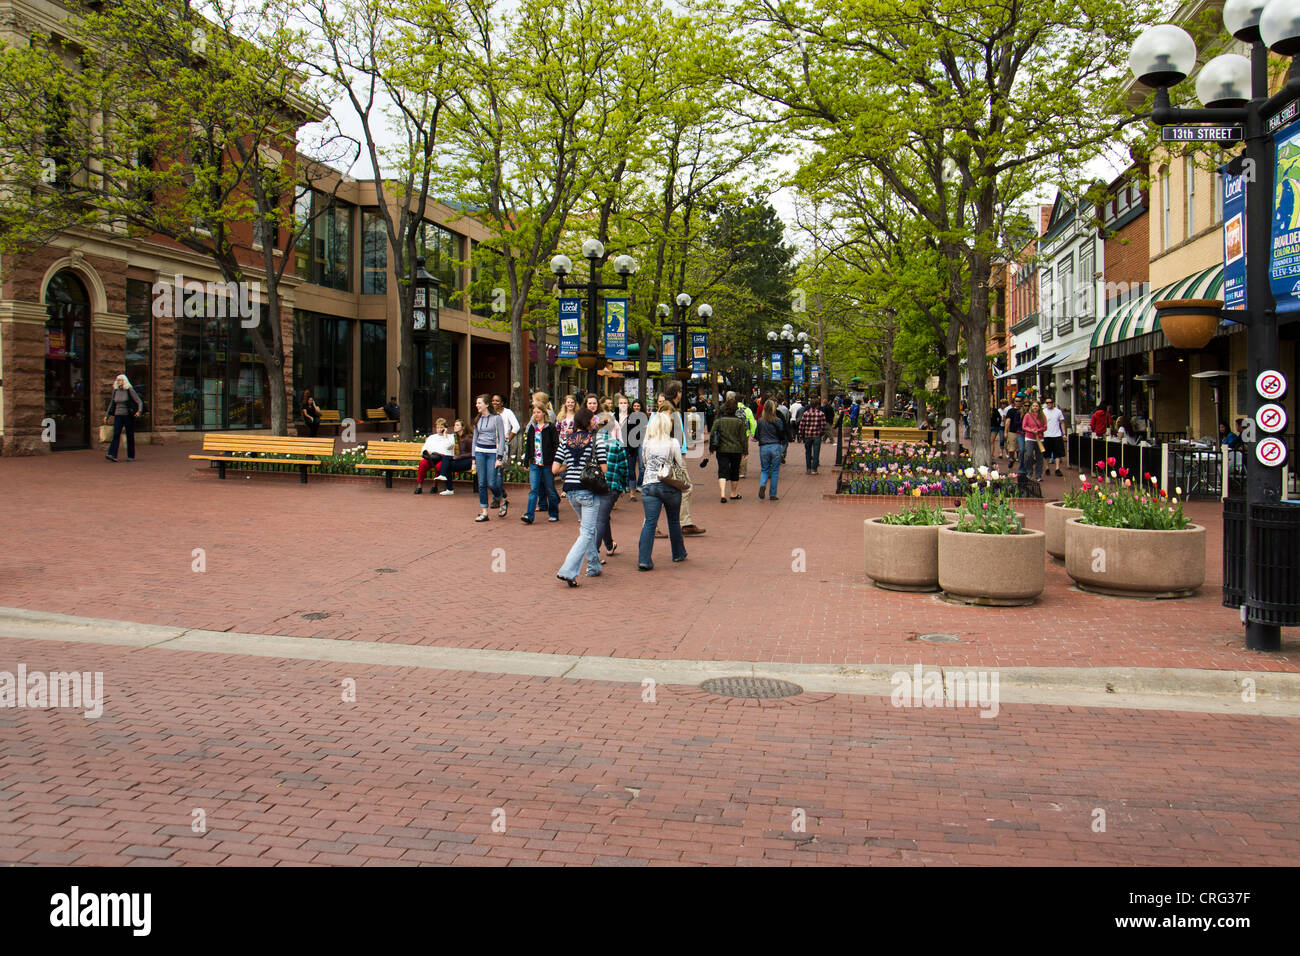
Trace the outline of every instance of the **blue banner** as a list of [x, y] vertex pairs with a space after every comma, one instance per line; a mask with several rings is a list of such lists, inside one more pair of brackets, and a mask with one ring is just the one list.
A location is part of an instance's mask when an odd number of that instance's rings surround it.
[[677, 365], [676, 346], [676, 333], [665, 333], [662, 337], [660, 353], [661, 361], [661, 372], [666, 375], [675, 373]]
[[605, 304], [605, 358], [613, 360], [624, 360], [628, 359], [627, 346], [627, 299], [606, 299]]
[[811, 372], [810, 381], [813, 383], [818, 383], [820, 379], [820, 372], [819, 365], [815, 364], [811, 366]]
[[693, 373], [703, 375], [707, 373], [708, 365], [708, 348], [707, 344], [708, 332], [691, 332], [692, 349], [691, 360], [691, 369]]
[[782, 353], [778, 351], [773, 351], [770, 358], [771, 378], [774, 380], [781, 380], [784, 378], [782, 361]]
[[1300, 122], [1294, 123], [1275, 134], [1274, 205], [1273, 210], [1270, 279], [1278, 313], [1300, 310]]
[[1224, 279], [1222, 293], [1226, 309], [1246, 309], [1246, 276], [1245, 175], [1233, 175], [1228, 172], [1226, 165], [1220, 168], [1219, 174], [1222, 178], [1221, 193], [1223, 200], [1222, 216], [1223, 228]]
[[581, 297], [559, 297], [559, 312], [560, 334], [558, 357], [563, 358], [573, 358], [577, 356], [580, 348], [581, 324]]
[[796, 352], [793, 356], [793, 382], [801, 385], [804, 381], [804, 357], [802, 353]]

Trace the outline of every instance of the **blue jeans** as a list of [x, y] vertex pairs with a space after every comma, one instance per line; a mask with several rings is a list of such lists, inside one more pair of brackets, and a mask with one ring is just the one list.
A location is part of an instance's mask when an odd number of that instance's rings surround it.
[[642, 487], [642, 500], [645, 517], [638, 544], [638, 566], [653, 568], [652, 553], [655, 533], [661, 511], [666, 511], [672, 557], [675, 561], [685, 559], [686, 553], [680, 522], [681, 492], [660, 482], [653, 482]]
[[496, 453], [474, 451], [474, 461], [478, 476], [480, 508], [487, 509], [489, 502], [488, 498], [489, 484], [495, 498], [500, 499], [502, 495], [501, 473], [496, 466]]
[[813, 438], [805, 439], [804, 443], [805, 447], [806, 465], [806, 469], [810, 471], [817, 471], [819, 466], [822, 438], [820, 435]]
[[1016, 433], [1018, 457], [1022, 463], [1026, 452], [1026, 439], [1023, 432]]
[[592, 577], [601, 575], [601, 568], [596, 538], [599, 508], [597, 498], [589, 491], [579, 488], [567, 492], [567, 499], [578, 517], [580, 525], [578, 536], [558, 573], [561, 577], [571, 580], [576, 578], [581, 570], [585, 556], [587, 564], [587, 576]]
[[130, 415], [115, 415], [113, 417], [113, 431], [110, 449], [108, 454], [113, 457], [117, 457], [121, 438], [124, 431], [126, 435], [126, 446], [128, 459], [135, 459], [134, 417]]
[[612, 491], [607, 494], [596, 496], [598, 512], [597, 545], [604, 544], [606, 551], [610, 550], [614, 544], [610, 528], [610, 516], [614, 505], [619, 497], [618, 493]]
[[783, 447], [781, 443], [769, 443], [760, 445], [760, 488], [767, 486], [770, 479], [770, 487], [769, 494], [772, 498], [777, 496], [779, 477]]
[[539, 500], [548, 513], [549, 517], [558, 518], [559, 497], [554, 485], [554, 475], [550, 467], [535, 464], [530, 464], [529, 473], [530, 489], [525, 517], [532, 520]]

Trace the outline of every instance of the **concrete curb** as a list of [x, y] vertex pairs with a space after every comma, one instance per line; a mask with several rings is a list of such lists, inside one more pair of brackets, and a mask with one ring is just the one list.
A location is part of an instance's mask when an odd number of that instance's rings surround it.
[[730, 676], [770, 677], [792, 681], [812, 693], [890, 697], [898, 683], [895, 675], [936, 675], [939, 679], [972, 673], [997, 674], [999, 702], [1114, 708], [1230, 713], [1259, 716], [1300, 717], [1300, 674], [1168, 668], [1102, 668], [957, 666], [924, 664], [845, 666], [738, 661], [674, 660], [596, 657], [223, 632], [87, 618], [23, 609], [0, 608], [0, 638], [68, 642], [384, 666], [412, 667], [639, 684], [649, 679], [666, 685], [694, 686], [710, 678]]

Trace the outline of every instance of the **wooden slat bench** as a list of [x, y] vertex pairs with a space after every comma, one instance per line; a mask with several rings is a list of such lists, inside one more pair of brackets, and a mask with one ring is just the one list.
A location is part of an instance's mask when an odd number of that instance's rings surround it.
[[[203, 436], [203, 455], [189, 455], [190, 459], [216, 462], [219, 470], [219, 478], [224, 479], [227, 465], [245, 463], [274, 462], [278, 464], [296, 465], [300, 468], [301, 482], [307, 483], [307, 469], [320, 465], [320, 458], [334, 455], [334, 438], [307, 438], [221, 433], [208, 433]], [[261, 459], [254, 456], [266, 454], [288, 454], [295, 457], [287, 459]]]
[[330, 427], [341, 430], [341, 420], [338, 410], [334, 409], [322, 409], [319, 427]]
[[925, 430], [916, 428], [860, 426], [860, 433], [864, 439], [873, 439], [886, 442], [915, 443], [934, 444], [935, 434], [934, 430]]
[[399, 423], [398, 419], [389, 418], [384, 408], [373, 408], [371, 409], [366, 409], [366, 416], [365, 423], [369, 425], [384, 426], [392, 425], [395, 429]]
[[[394, 472], [415, 473], [422, 456], [423, 443], [417, 442], [375, 441], [367, 443], [365, 452], [367, 461], [356, 466], [358, 470], [369, 470], [384, 471], [385, 488], [391, 488]], [[456, 474], [469, 474], [468, 468]]]

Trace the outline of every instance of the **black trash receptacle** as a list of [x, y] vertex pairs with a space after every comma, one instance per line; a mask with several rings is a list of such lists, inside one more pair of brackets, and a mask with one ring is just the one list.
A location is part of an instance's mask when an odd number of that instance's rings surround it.
[[1242, 497], [1228, 497], [1223, 503], [1223, 530], [1224, 534], [1223, 557], [1223, 607], [1239, 608], [1244, 602], [1246, 593], [1246, 499]]
[[1252, 561], [1255, 567], [1254, 586], [1250, 598], [1256, 605], [1252, 612], [1252, 619], [1264, 624], [1279, 626], [1300, 626], [1300, 502], [1280, 502], [1273, 504], [1257, 504], [1252, 507], [1250, 525]]

